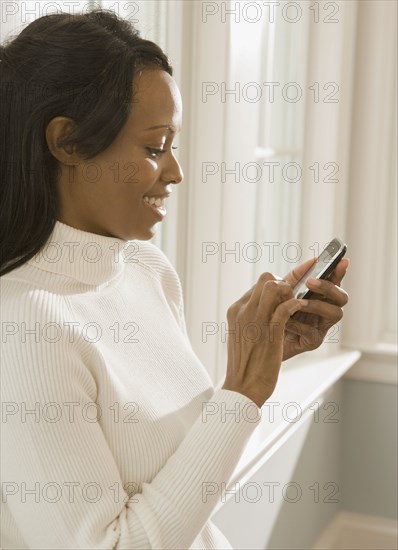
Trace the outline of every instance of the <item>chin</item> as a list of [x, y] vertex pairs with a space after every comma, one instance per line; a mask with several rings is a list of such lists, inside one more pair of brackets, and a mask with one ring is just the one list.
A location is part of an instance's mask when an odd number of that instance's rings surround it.
[[157, 231], [157, 228], [158, 224], [155, 225], [147, 228], [142, 228], [138, 230], [136, 229], [133, 231], [127, 233], [129, 233], [127, 237], [126, 236], [126, 240], [148, 240], [152, 239], [155, 235]]

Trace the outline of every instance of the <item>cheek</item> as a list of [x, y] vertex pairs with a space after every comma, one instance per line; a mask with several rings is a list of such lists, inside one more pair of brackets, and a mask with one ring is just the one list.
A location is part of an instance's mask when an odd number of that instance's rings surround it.
[[[102, 184], [107, 188], [109, 183], [115, 184], [116, 183], [122, 184], [123, 189], [128, 192], [132, 188], [144, 188], [153, 185], [157, 178], [160, 172], [160, 167], [157, 159], [148, 158], [134, 151], [133, 154], [125, 155], [120, 154], [116, 156], [110, 155], [100, 159], [95, 159], [97, 162], [88, 161], [88, 165], [85, 166], [86, 176], [83, 180], [95, 182], [98, 186]], [[114, 185], [111, 190], [114, 191]]]
[[146, 158], [148, 159], [145, 159], [147, 166], [148, 164], [148, 169], [152, 170], [153, 171], [157, 171], [159, 167], [157, 161], [154, 159]]
[[160, 171], [159, 165], [157, 161], [153, 159], [146, 159], [138, 163], [135, 163], [135, 175], [134, 179], [135, 185], [141, 189], [150, 189], [158, 179]]
[[116, 162], [108, 166], [107, 177], [102, 179], [104, 186], [105, 193], [115, 199], [115, 186], [113, 182], [119, 183], [118, 190], [116, 194], [120, 201], [126, 201], [128, 205], [134, 196], [139, 197], [152, 188], [158, 179], [159, 167], [157, 162], [150, 159], [141, 159], [140, 161], [134, 160], [123, 162]]
[[141, 163], [142, 169], [142, 171], [143, 175], [151, 179], [152, 180], [157, 177], [160, 171], [159, 162], [155, 159], [147, 158]]
[[140, 161], [133, 161], [129, 163], [129, 169], [130, 177], [126, 178], [126, 182], [128, 182], [136, 186], [144, 188], [153, 184], [156, 180], [160, 171], [157, 161], [150, 159], [144, 159]]

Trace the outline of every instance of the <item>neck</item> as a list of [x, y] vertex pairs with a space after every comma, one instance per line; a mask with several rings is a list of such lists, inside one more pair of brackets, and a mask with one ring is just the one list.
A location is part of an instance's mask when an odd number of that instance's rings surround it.
[[119, 238], [100, 235], [75, 228], [57, 220], [52, 233], [50, 237], [43, 247], [34, 257], [30, 259], [29, 263], [46, 271], [67, 276], [89, 285], [97, 286], [108, 283], [124, 271], [125, 263], [125, 252], [129, 242]]

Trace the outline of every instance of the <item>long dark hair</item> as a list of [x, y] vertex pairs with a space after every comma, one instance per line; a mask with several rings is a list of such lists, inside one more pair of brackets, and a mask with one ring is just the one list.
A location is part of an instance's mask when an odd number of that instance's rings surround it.
[[22, 265], [38, 252], [50, 237], [57, 218], [59, 203], [57, 191], [58, 163], [49, 151], [45, 137], [45, 130], [51, 119], [57, 116], [71, 117], [77, 126], [63, 141], [64, 145], [75, 145], [78, 152], [86, 159], [92, 158], [110, 146], [127, 120], [133, 101], [132, 85], [136, 72], [142, 68], [154, 66], [173, 74], [166, 55], [156, 44], [141, 37], [137, 29], [111, 11], [97, 8], [83, 14], [56, 13], [38, 18], [0, 47], [0, 276]]

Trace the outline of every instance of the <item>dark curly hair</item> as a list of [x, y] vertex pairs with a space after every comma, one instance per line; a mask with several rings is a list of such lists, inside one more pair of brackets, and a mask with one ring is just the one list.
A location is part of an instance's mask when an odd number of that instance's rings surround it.
[[94, 157], [110, 146], [126, 122], [133, 102], [133, 79], [141, 68], [156, 67], [173, 74], [168, 58], [158, 45], [141, 37], [139, 31], [112, 11], [96, 8], [84, 14], [57, 13], [40, 17], [26, 27], [15, 37], [10, 37], [0, 49], [0, 276], [22, 265], [39, 251], [51, 235], [57, 218], [59, 203], [56, 184], [59, 173], [58, 163], [49, 151], [45, 137], [46, 126], [56, 116], [70, 117], [76, 125], [63, 141], [63, 145], [73, 145], [86, 160]]

